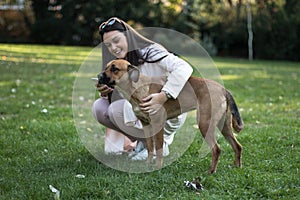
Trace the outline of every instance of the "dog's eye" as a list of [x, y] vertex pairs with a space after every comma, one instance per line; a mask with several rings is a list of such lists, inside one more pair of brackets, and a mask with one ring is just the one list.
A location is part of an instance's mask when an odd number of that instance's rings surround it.
[[115, 65], [112, 65], [111, 68], [111, 72], [116, 73], [120, 71]]

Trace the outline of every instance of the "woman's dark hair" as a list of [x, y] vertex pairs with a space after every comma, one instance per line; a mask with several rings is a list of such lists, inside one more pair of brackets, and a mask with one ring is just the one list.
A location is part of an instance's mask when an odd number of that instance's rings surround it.
[[[144, 48], [152, 44], [155, 44], [155, 42], [148, 39], [141, 35], [128, 24], [119, 18], [113, 17], [108, 20], [100, 25], [99, 27], [99, 31], [102, 47], [102, 61], [103, 67], [104, 69], [107, 63], [115, 58], [108, 50], [106, 46], [104, 45], [103, 40], [103, 34], [110, 31], [117, 30], [121, 32], [126, 36], [128, 45], [128, 52], [125, 59], [135, 66], [137, 66], [145, 62], [150, 62], [152, 63], [157, 62], [161, 60], [168, 55], [166, 53], [161, 55], [162, 56], [153, 60], [151, 57], [161, 52], [155, 52], [155, 54], [151, 56], [149, 52], [145, 52], [145, 55], [139, 55], [141, 54], [139, 50]], [[163, 50], [160, 51], [163, 52]]]

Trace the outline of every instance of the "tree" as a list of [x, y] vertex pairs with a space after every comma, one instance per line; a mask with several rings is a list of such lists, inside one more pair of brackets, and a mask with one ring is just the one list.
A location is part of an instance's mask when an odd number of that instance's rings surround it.
[[246, 6], [247, 10], [247, 20], [248, 36], [248, 58], [251, 62], [253, 59], [253, 39], [252, 22], [252, 18], [251, 7], [249, 1], [247, 0]]
[[255, 45], [256, 58], [276, 59], [280, 59], [299, 60], [299, 41], [298, 37], [300, 33], [299, 31], [300, 21], [300, 2], [292, 0], [290, 1], [286, 1], [272, 0], [266, 1], [260, 0], [257, 4], [257, 13], [254, 17], [253, 22], [253, 29], [256, 34]]
[[[251, 57], [251, 31], [255, 39], [253, 43], [254, 58], [283, 59], [299, 60], [300, 42], [297, 35], [300, 35], [300, 1], [296, 0], [282, 1], [284, 0], [251, 0], [251, 12], [248, 11], [252, 16], [247, 15], [247, 7], [248, 0], [133, 0], [32, 0], [36, 21], [32, 26], [32, 40], [38, 43], [65, 44], [70, 45], [94, 45], [99, 43], [98, 28], [101, 22], [113, 16], [119, 17], [135, 27], [161, 27], [173, 29], [188, 35], [197, 41], [207, 43], [207, 47], [212, 47], [217, 49], [218, 55], [225, 56]], [[250, 27], [250, 19], [247, 24], [247, 21], [251, 17], [252, 22]]]
[[[33, 7], [36, 18], [36, 23], [32, 28], [33, 32], [32, 37], [36, 42], [41, 43], [63, 44], [80, 45], [88, 45], [95, 44], [98, 36], [97, 32], [99, 23], [107, 19], [112, 16], [118, 16], [125, 20], [129, 20], [143, 18], [142, 23], [149, 23], [149, 18], [146, 17], [152, 11], [146, 9], [148, 1], [146, 0], [134, 0], [130, 1], [120, 0], [112, 0], [108, 1], [98, 0], [90, 0], [92, 1], [82, 0], [33, 0]], [[122, 5], [122, 9], [120, 9], [120, 5]]]

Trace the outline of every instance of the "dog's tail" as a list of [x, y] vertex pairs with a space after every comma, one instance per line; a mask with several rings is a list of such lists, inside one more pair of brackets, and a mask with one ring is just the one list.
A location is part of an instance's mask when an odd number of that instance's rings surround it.
[[226, 94], [225, 94], [228, 106], [232, 115], [232, 124], [234, 129], [239, 133], [244, 127], [243, 121], [241, 117], [236, 103], [231, 93], [227, 90], [226, 89]]

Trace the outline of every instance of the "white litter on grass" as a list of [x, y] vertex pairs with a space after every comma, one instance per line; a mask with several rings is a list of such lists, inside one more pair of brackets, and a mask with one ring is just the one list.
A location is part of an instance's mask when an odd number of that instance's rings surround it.
[[22, 80], [18, 79], [16, 81], [16, 86], [19, 87], [21, 83], [21, 81]]
[[80, 101], [84, 101], [86, 99], [82, 96], [80, 96], [79, 99]]
[[49, 185], [49, 190], [50, 188], [51, 192], [55, 193], [54, 198], [56, 200], [60, 200], [60, 191], [51, 185]]
[[196, 191], [202, 190], [204, 189], [203, 185], [195, 180], [191, 181], [184, 181], [186, 187]]
[[79, 178], [85, 178], [85, 175], [79, 174], [78, 174], [74, 177]]
[[12, 88], [11, 91], [12, 93], [16, 93], [17, 92], [16, 88]]
[[92, 129], [88, 127], [87, 130], [87, 131], [92, 132]]
[[41, 113], [48, 113], [48, 110], [45, 108], [41, 110]]

